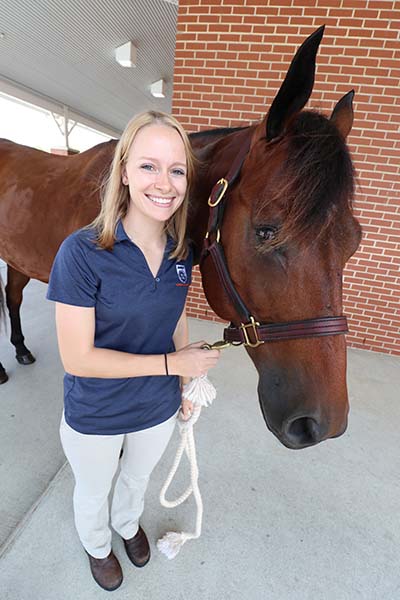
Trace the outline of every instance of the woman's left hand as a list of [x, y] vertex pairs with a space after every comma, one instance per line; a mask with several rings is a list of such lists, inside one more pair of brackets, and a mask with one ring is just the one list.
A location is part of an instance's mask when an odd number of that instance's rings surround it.
[[184, 420], [188, 420], [191, 416], [193, 412], [194, 405], [191, 401], [183, 398], [182, 401], [181, 407], [181, 411]]

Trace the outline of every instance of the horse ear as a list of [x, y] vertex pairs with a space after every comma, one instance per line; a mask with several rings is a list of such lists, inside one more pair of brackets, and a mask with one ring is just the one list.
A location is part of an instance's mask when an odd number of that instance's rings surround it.
[[330, 118], [330, 119], [335, 125], [344, 140], [350, 132], [352, 127], [354, 114], [353, 111], [353, 106], [352, 104], [354, 96], [354, 90], [352, 90], [349, 92], [339, 100], [334, 109]]
[[323, 35], [325, 26], [321, 26], [312, 34], [306, 39], [297, 51], [292, 61], [285, 78], [271, 106], [267, 116], [266, 129], [266, 136], [269, 141], [281, 135], [289, 119], [304, 107], [310, 96], [313, 88], [315, 73], [315, 62], [317, 51]]

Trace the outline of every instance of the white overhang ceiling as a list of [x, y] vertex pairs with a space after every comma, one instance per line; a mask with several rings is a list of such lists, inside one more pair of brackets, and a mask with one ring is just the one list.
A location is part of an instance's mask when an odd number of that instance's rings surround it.
[[[169, 112], [171, 108], [177, 9], [178, 0], [3, 0], [0, 4], [0, 91], [62, 114], [64, 105], [68, 107], [70, 117], [110, 135], [118, 135], [132, 115], [143, 110], [154, 108]], [[115, 48], [131, 40], [137, 48], [137, 67], [123, 68], [115, 61]], [[150, 93], [150, 85], [160, 79], [165, 79], [166, 98], [154, 98]]]

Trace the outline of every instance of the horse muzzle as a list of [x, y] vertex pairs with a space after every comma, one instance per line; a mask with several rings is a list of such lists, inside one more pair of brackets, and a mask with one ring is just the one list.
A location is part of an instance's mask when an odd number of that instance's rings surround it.
[[327, 439], [338, 437], [345, 432], [347, 427], [348, 407], [347, 396], [345, 402], [340, 403], [340, 411], [336, 405], [332, 406], [325, 404], [313, 407], [307, 402], [290, 402], [290, 397], [283, 398], [281, 394], [275, 395], [271, 392], [267, 395], [263, 393], [259, 384], [259, 400], [262, 413], [267, 427], [283, 445], [290, 449], [301, 449], [315, 445]]
[[288, 419], [284, 421], [280, 429], [271, 426], [267, 419], [265, 419], [268, 428], [284, 446], [290, 449], [303, 449], [317, 444], [327, 439], [339, 437], [347, 430], [347, 417], [341, 428], [334, 433], [329, 434], [327, 424], [319, 422], [314, 416], [302, 416]]

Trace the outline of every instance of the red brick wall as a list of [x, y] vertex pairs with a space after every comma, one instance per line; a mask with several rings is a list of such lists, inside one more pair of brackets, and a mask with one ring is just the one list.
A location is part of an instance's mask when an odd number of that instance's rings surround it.
[[[359, 185], [356, 202], [356, 214], [364, 228], [362, 246], [346, 267], [344, 294], [345, 311], [350, 317], [351, 334], [347, 338], [351, 346], [400, 355], [400, 277], [400, 189], [399, 164], [400, 153], [399, 134], [400, 112], [400, 1], [386, 0], [180, 0], [175, 61], [173, 111], [189, 132], [219, 126], [234, 126], [246, 124], [262, 118], [279, 87], [295, 50], [305, 38], [320, 25], [325, 24], [326, 28], [317, 59], [317, 72], [314, 90], [309, 106], [330, 114], [336, 101], [350, 89], [355, 88], [355, 122], [349, 141], [358, 175]], [[200, 277], [196, 275], [189, 300], [189, 315], [218, 320], [207, 305], [201, 290]]]

